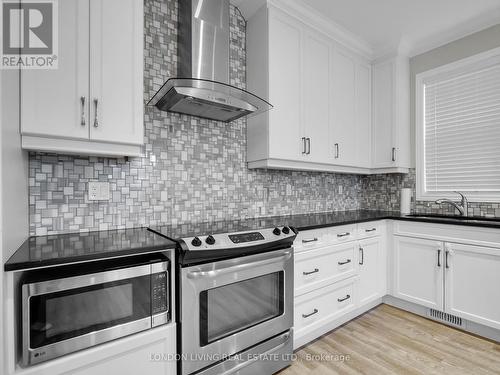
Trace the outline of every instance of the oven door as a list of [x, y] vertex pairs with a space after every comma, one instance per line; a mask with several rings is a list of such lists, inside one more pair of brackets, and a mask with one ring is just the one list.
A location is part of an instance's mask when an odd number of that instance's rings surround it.
[[182, 269], [182, 374], [188, 374], [206, 367], [228, 356], [239, 352], [289, 330], [293, 324], [293, 249], [287, 249], [195, 266]]
[[168, 263], [156, 263], [102, 272], [27, 284], [22, 285], [23, 317], [23, 365], [27, 366], [41, 362], [137, 332], [151, 328], [152, 322], [151, 276], [154, 271], [155, 276], [165, 274], [162, 278], [168, 280]]

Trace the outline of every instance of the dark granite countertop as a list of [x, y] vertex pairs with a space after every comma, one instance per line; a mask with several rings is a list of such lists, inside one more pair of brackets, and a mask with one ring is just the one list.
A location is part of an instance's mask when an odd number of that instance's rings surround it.
[[236, 221], [232, 220], [197, 223], [190, 223], [174, 225], [152, 227], [149, 229], [163, 235], [173, 240], [178, 240], [184, 237], [192, 237], [198, 235], [203, 235], [250, 230], [257, 230], [265, 228], [271, 228], [275, 226], [291, 226], [299, 231], [336, 226], [366, 222], [377, 220], [389, 219], [422, 222], [474, 226], [496, 228], [500, 228], [500, 219], [495, 219], [472, 217], [465, 218], [423, 214], [418, 217], [403, 214], [393, 211], [361, 210], [351, 210], [349, 211], [340, 211], [306, 214], [278, 216], [240, 220]]
[[149, 231], [145, 228], [135, 228], [131, 229], [102, 231], [43, 236], [29, 237], [4, 265], [5, 271], [9, 271], [38, 268], [42, 267], [109, 258], [127, 255], [132, 255], [175, 248], [176, 243], [170, 240]]
[[388, 211], [362, 210], [352, 210], [321, 213], [279, 216], [238, 220], [232, 220], [153, 227], [149, 229], [141, 228], [95, 232], [64, 234], [60, 235], [29, 237], [4, 265], [5, 271], [9, 271], [59, 265], [70, 263], [116, 257], [175, 248], [176, 242], [179, 238], [228, 232], [233, 232], [271, 228], [275, 226], [291, 226], [299, 231], [380, 220], [387, 219], [495, 228], [500, 229], [500, 219], [473, 217], [464, 218], [424, 214], [420, 216], [403, 215], [398, 212]]

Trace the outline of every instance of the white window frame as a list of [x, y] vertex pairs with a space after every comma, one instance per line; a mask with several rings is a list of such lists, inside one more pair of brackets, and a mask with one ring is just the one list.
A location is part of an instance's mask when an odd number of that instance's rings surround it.
[[[442, 198], [446, 198], [454, 200], [459, 200], [459, 196], [453, 192], [444, 192], [438, 193], [425, 191], [425, 164], [424, 141], [424, 87], [426, 82], [439, 77], [445, 78], [446, 76], [477, 69], [500, 62], [500, 47], [482, 53], [417, 74], [415, 83], [416, 97], [415, 105], [416, 143], [416, 199], [423, 201], [433, 201]], [[474, 193], [464, 192], [470, 202], [500, 202], [500, 192], [482, 193], [478, 192]]]

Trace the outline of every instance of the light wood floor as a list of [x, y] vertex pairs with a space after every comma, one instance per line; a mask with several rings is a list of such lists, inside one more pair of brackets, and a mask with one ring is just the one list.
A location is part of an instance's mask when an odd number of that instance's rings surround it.
[[[500, 374], [500, 344], [480, 338], [387, 305], [381, 305], [376, 308], [326, 335], [296, 352], [298, 358], [290, 367], [280, 372], [279, 375], [368, 374], [444, 374], [461, 375]], [[334, 355], [346, 355], [344, 362]]]

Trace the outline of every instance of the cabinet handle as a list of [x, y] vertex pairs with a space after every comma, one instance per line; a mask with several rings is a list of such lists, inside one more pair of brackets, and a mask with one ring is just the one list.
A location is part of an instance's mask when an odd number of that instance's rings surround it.
[[85, 96], [81, 96], [80, 100], [81, 106], [81, 126], [85, 126], [86, 125], [85, 112]]
[[377, 230], [377, 228], [374, 228], [370, 229], [365, 229], [365, 232], [372, 232]]
[[334, 156], [337, 160], [339, 157], [339, 144], [337, 143], [334, 144], [335, 150], [335, 156]]
[[359, 263], [359, 265], [363, 265], [364, 263], [364, 249], [361, 247], [359, 247], [361, 257]]
[[440, 257], [441, 251], [441, 249], [438, 249], [437, 252], [437, 266], [440, 267], [441, 267]]
[[307, 318], [318, 313], [319, 312], [318, 309], [314, 309], [313, 312], [312, 312], [308, 314], [302, 314], [303, 319], [304, 318]]
[[445, 252], [445, 268], [448, 269], [449, 267], [448, 258], [449, 252], [447, 249]]
[[345, 237], [350, 235], [350, 232], [347, 232], [338, 234], [337, 235], [338, 238]]
[[346, 297], [337, 299], [338, 302], [342, 302], [350, 298], [350, 295], [347, 294]]
[[307, 150], [306, 154], [309, 155], [311, 151], [311, 140], [308, 136], [306, 139], [307, 146]]
[[342, 262], [338, 262], [338, 265], [343, 265], [347, 264], [351, 262], [351, 259], [347, 259], [346, 261]]
[[318, 238], [315, 238], [311, 239], [304, 239], [303, 238], [302, 243], [307, 243], [314, 242], [318, 241]]
[[316, 268], [312, 271], [310, 271], [306, 272], [308, 271], [303, 272], [304, 277], [305, 276], [310, 275], [316, 273], [320, 272], [319, 271], [319, 270], [320, 269]]
[[306, 154], [306, 138], [304, 137], [302, 137], [302, 144], [303, 148], [302, 150], [302, 154]]
[[98, 99], [96, 98], [92, 101], [94, 101], [95, 110], [94, 125], [93, 125], [96, 129], [99, 125], [98, 118]]
[[394, 146], [392, 149], [392, 161], [395, 162], [396, 160], [396, 149]]

